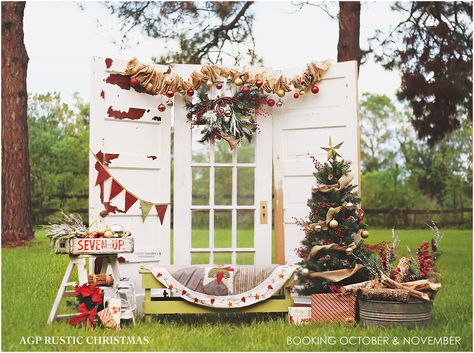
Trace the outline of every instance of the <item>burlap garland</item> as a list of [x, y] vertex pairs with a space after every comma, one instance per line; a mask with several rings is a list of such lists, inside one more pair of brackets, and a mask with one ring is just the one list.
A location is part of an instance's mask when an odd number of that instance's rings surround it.
[[324, 193], [334, 189], [335, 190], [340, 190], [344, 188], [348, 185], [350, 184], [354, 177], [352, 173], [348, 173], [341, 176], [341, 178], [336, 182], [338, 183], [328, 185], [322, 184], [317, 185], [313, 187], [313, 190], [316, 191], [322, 192]]
[[293, 89], [305, 89], [315, 84], [321, 80], [324, 72], [328, 70], [330, 64], [328, 60], [321, 62], [312, 62], [308, 64], [306, 69], [301, 75], [297, 76], [290, 80], [283, 75], [280, 75], [276, 78], [273, 74], [266, 72], [262, 72], [250, 73], [247, 68], [241, 69], [230, 69], [216, 65], [205, 65], [201, 67], [200, 71], [195, 71], [190, 74], [190, 77], [185, 79], [179, 75], [171, 72], [171, 70], [164, 72], [157, 71], [154, 67], [140, 63], [135, 57], [128, 62], [125, 72], [126, 75], [137, 79], [140, 85], [150, 93], [163, 95], [169, 90], [182, 93], [189, 89], [198, 89], [202, 83], [208, 84], [209, 81], [212, 84], [226, 80], [233, 82], [239, 77], [244, 81], [254, 85], [257, 80], [263, 81], [262, 89], [267, 93], [276, 93], [281, 90], [285, 92], [289, 92]]
[[334, 250], [339, 251], [345, 251], [349, 248], [355, 248], [355, 243], [352, 243], [347, 246], [341, 246], [337, 244], [333, 243], [326, 245], [316, 245], [312, 247], [307, 258], [307, 262], [308, 261], [313, 257], [317, 255], [320, 251]]
[[308, 276], [312, 278], [318, 278], [326, 280], [332, 282], [339, 282], [346, 279], [351, 277], [364, 267], [364, 266], [360, 264], [356, 264], [354, 268], [350, 269], [344, 269], [328, 271], [320, 272], [311, 272]]

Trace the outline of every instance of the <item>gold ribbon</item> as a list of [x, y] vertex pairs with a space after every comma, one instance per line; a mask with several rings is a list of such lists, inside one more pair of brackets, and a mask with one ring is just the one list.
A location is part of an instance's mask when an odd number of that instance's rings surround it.
[[344, 269], [328, 271], [320, 272], [311, 272], [308, 276], [312, 278], [317, 278], [324, 279], [331, 282], [339, 282], [346, 279], [351, 277], [364, 267], [364, 266], [360, 264], [356, 264], [354, 268], [352, 269]]
[[337, 244], [333, 243], [326, 245], [316, 245], [312, 247], [307, 258], [307, 262], [308, 261], [313, 257], [314, 257], [321, 251], [333, 250], [340, 251], [345, 251], [349, 248], [354, 248], [356, 243], [352, 243], [347, 246], [341, 246]]

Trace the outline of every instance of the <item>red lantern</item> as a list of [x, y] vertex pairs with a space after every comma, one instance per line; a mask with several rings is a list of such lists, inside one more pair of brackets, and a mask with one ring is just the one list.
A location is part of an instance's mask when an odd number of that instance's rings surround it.
[[130, 85], [134, 87], [138, 86], [139, 82], [136, 78], [132, 77], [131, 79], [130, 77]]
[[244, 86], [242, 89], [242, 93], [246, 94], [250, 92], [250, 87], [248, 86]]
[[293, 97], [296, 99], [300, 98], [299, 97], [299, 92], [298, 94], [297, 92], [293, 94]]
[[158, 110], [161, 112], [164, 112], [166, 110], [166, 106], [162, 103], [161, 102], [158, 106]]
[[194, 90], [192, 89], [188, 89], [186, 92], [187, 95], [191, 97], [192, 96], [194, 95]]
[[267, 102], [268, 106], [273, 107], [275, 104], [275, 100], [274, 100], [270, 98], [270, 99], [267, 100]]
[[314, 94], [317, 94], [319, 91], [319, 87], [315, 85], [311, 88], [311, 92]]
[[263, 85], [263, 81], [261, 80], [256, 80], [255, 85], [257, 88], [261, 88]]
[[222, 90], [223, 84], [220, 82], [219, 82], [216, 84], [216, 88], [220, 90], [221, 88]]
[[174, 94], [175, 93], [171, 90], [169, 90], [166, 92], [166, 96], [169, 98], [173, 98]]

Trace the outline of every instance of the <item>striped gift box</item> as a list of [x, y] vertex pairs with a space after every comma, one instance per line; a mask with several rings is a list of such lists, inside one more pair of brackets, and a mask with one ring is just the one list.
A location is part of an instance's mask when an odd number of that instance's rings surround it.
[[350, 324], [354, 323], [356, 318], [356, 296], [351, 293], [323, 293], [321, 294], [313, 294], [311, 297], [311, 320], [314, 322], [320, 321], [333, 322], [340, 322]]

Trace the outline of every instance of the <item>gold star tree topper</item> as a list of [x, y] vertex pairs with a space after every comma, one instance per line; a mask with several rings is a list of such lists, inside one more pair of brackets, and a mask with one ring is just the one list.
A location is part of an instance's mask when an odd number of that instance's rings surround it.
[[344, 142], [340, 142], [340, 143], [334, 146], [332, 145], [332, 141], [330, 136], [329, 139], [328, 147], [322, 147], [320, 148], [328, 152], [328, 156], [327, 160], [330, 160], [331, 158], [336, 159], [337, 155], [338, 156], [342, 158], [342, 156], [335, 150], [339, 149]]

